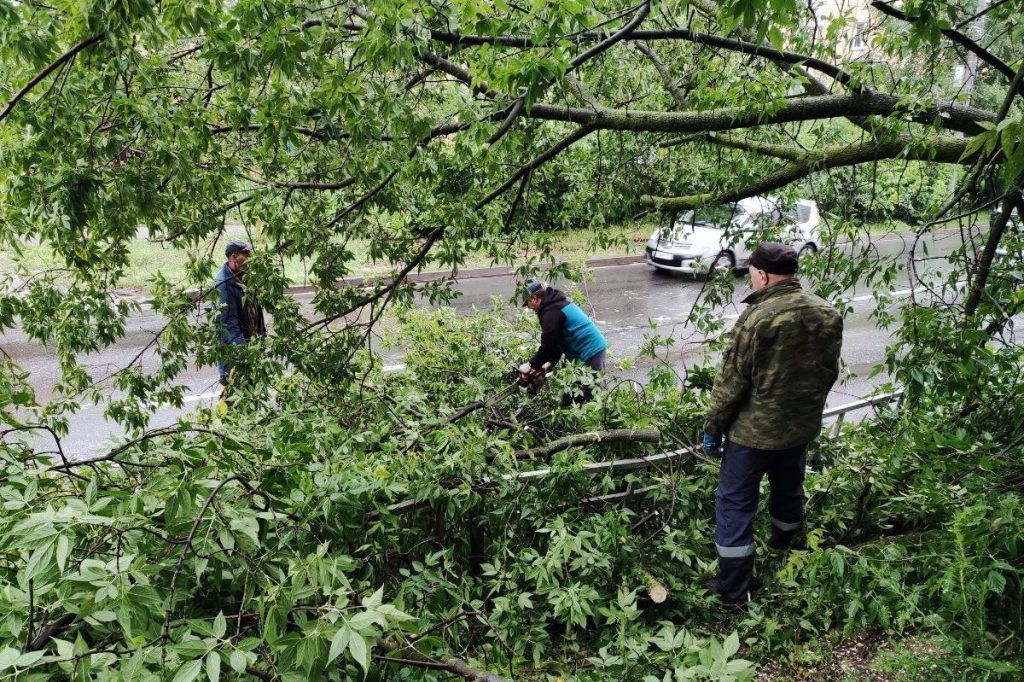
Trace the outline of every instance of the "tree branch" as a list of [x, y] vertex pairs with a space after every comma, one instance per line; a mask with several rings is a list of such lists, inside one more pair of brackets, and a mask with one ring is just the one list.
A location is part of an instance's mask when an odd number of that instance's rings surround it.
[[177, 581], [183, 567], [185, 557], [192, 548], [192, 544], [199, 527], [202, 522], [206, 512], [222, 489], [232, 482], [237, 482], [242, 486], [252, 495], [265, 495], [254, 488], [245, 477], [240, 474], [234, 474], [224, 479], [215, 487], [210, 492], [199, 511], [194, 521], [177, 560], [171, 580], [167, 602], [167, 614], [164, 621], [162, 638], [166, 640], [169, 634], [170, 621], [167, 617], [173, 607], [173, 602], [176, 590]]
[[[571, 62], [565, 73], [567, 75], [589, 60], [603, 53], [635, 31], [646, 18], [650, 11], [650, 0], [646, 0], [640, 7], [630, 22], [616, 32], [574, 58]], [[488, 146], [496, 143], [505, 135], [525, 109], [525, 97], [519, 97], [508, 109], [507, 115], [498, 129], [486, 142]]]
[[[968, 50], [993, 67], [1012, 82], [1016, 73], [1009, 65], [968, 36], [957, 30], [949, 28], [943, 28], [941, 34]], [[872, 0], [871, 6], [884, 14], [909, 23], [920, 23], [922, 18], [909, 16], [904, 12], [881, 0]], [[1024, 90], [1018, 86], [1018, 91], [1024, 94]]]
[[712, 133], [708, 135], [680, 140], [674, 140], [664, 144], [664, 148], [693, 142], [699, 140], [727, 147], [771, 157], [795, 161], [804, 158], [809, 152], [798, 148], [741, 138], [732, 135]]
[[514, 454], [515, 459], [541, 457], [546, 457], [573, 447], [596, 444], [630, 442], [640, 442], [657, 443], [662, 439], [660, 430], [653, 428], [651, 429], [622, 429], [576, 434], [560, 438], [545, 445], [520, 451]]
[[651, 47], [641, 40], [634, 44], [634, 47], [650, 60], [658, 72], [662, 79], [663, 83], [677, 104], [681, 109], [685, 109], [686, 105], [686, 97], [679, 89], [667, 68]]
[[[253, 131], [265, 130], [266, 126], [259, 124], [249, 124], [244, 126], [236, 126], [224, 125], [212, 127], [209, 131], [211, 135], [220, 135], [234, 132]], [[334, 136], [326, 135], [322, 132], [303, 126], [298, 126], [291, 129], [296, 132], [319, 141], [328, 141], [334, 139], [344, 139], [350, 137], [347, 133]]]
[[41, 628], [32, 640], [28, 643], [24, 649], [25, 652], [37, 651], [47, 646], [49, 638], [59, 635], [68, 629], [75, 621], [75, 615], [70, 613], [66, 613], [53, 622]]
[[[576, 473], [586, 476], [606, 475], [615, 476], [634, 471], [647, 469], [669, 464], [684, 457], [693, 457], [715, 466], [720, 464], [709, 459], [701, 450], [700, 446], [692, 446], [644, 457], [587, 463], [582, 465]], [[554, 472], [550, 467], [536, 470], [503, 474], [492, 477], [485, 477], [474, 482], [474, 487], [478, 489], [490, 489], [498, 482], [510, 482], [531, 483], [549, 476]], [[408, 499], [388, 506], [388, 513], [395, 515], [404, 515], [431, 505], [432, 499]], [[380, 516], [381, 512], [376, 510], [367, 514], [365, 518], [371, 520]], [[587, 497], [583, 502], [595, 499]]]
[[444, 227], [439, 227], [430, 232], [420, 250], [392, 280], [386, 285], [377, 289], [372, 293], [359, 299], [345, 310], [339, 313], [322, 318], [305, 326], [299, 332], [304, 333], [317, 327], [324, 326], [353, 312], [386, 295], [398, 286], [408, 275], [414, 269], [424, 260], [433, 246], [444, 235]]
[[566, 74], [563, 80], [570, 91], [584, 104], [596, 110], [605, 108], [596, 98], [593, 94], [588, 91], [581, 81], [571, 74]]
[[[636, 30], [621, 36], [615, 41], [685, 41], [732, 51], [747, 55], [782, 61], [794, 65], [803, 65], [825, 74], [846, 86], [852, 82], [851, 76], [838, 66], [811, 56], [777, 49], [773, 47], [739, 39], [729, 38], [678, 27], [659, 30]], [[458, 45], [498, 45], [523, 49], [554, 47], [553, 44], [518, 36], [476, 36], [444, 31], [431, 31], [431, 41]], [[586, 42], [602, 39], [602, 34], [595, 32], [585, 32], [567, 39], [576, 42]]]
[[416, 56], [420, 60], [434, 68], [455, 78], [470, 87], [473, 93], [484, 96], [490, 99], [505, 99], [501, 92], [494, 91], [486, 81], [475, 81], [468, 70], [428, 50]]
[[294, 182], [265, 180], [249, 177], [248, 180], [258, 183], [284, 189], [305, 190], [332, 191], [346, 188], [354, 184], [359, 179], [354, 176], [336, 182], [330, 183], [304, 182]]
[[474, 210], [479, 210], [503, 194], [514, 185], [519, 179], [532, 172], [537, 168], [552, 159], [563, 151], [593, 132], [594, 128], [585, 126], [580, 128], [550, 147], [532, 160], [519, 168], [501, 185], [482, 199], [474, 206]]
[[451, 658], [438, 661], [426, 656], [410, 645], [401, 645], [387, 640], [377, 639], [377, 646], [389, 654], [399, 654], [402, 658], [393, 658], [381, 656], [374, 656], [379, 661], [431, 669], [445, 670], [472, 682], [505, 682], [504, 678], [472, 667], [460, 659], [456, 658]]
[[18, 103], [40, 82], [45, 79], [48, 75], [87, 48], [103, 40], [103, 35], [94, 35], [81, 41], [64, 53], [38, 73], [15, 94], [0, 113], [0, 121], [4, 120]]
[[716, 194], [702, 194], [677, 197], [657, 197], [646, 195], [640, 199], [643, 205], [667, 212], [674, 212], [703, 205], [718, 204], [769, 193], [818, 171], [888, 159], [900, 158], [945, 163], [960, 163], [962, 155], [967, 146], [968, 140], [941, 138], [928, 141], [915, 141], [904, 135], [892, 141], [874, 141], [810, 152], [784, 166], [773, 174], [745, 186]]
[[650, 13], [651, 5], [649, 0], [641, 5], [630, 22], [613, 34], [574, 58], [566, 72], [571, 72], [589, 60], [603, 53], [635, 32]]
[[1000, 213], [994, 223], [988, 236], [984, 250], [978, 262], [977, 272], [970, 286], [964, 310], [966, 320], [970, 320], [977, 311], [988, 280], [993, 260], [1016, 203], [1020, 195], [1020, 190], [1013, 190], [1006, 195], [1001, 204]]
[[61, 464], [52, 466], [45, 470], [48, 472], [65, 471], [69, 473], [71, 469], [75, 467], [95, 465], [102, 462], [113, 461], [120, 455], [141, 443], [154, 438], [189, 433], [201, 433], [215, 436], [223, 440], [230, 440], [244, 443], [251, 448], [256, 449], [249, 444], [211, 429], [199, 427], [166, 427], [153, 430], [129, 441], [105, 454], [93, 458], [70, 461], [66, 460]]
[[[894, 95], [865, 92], [804, 97], [790, 100], [772, 112], [760, 112], [748, 106], [699, 111], [672, 112], [622, 109], [606, 109], [598, 110], [535, 104], [524, 116], [540, 120], [552, 120], [582, 124], [598, 129], [643, 132], [688, 133], [720, 131], [803, 121], [867, 115], [889, 116], [905, 112], [907, 103]], [[913, 112], [907, 112], [908, 119], [930, 125], [937, 123], [945, 128], [973, 135], [984, 131], [981, 122], [995, 122], [997, 116], [992, 112], [962, 105], [942, 104], [923, 104]]]

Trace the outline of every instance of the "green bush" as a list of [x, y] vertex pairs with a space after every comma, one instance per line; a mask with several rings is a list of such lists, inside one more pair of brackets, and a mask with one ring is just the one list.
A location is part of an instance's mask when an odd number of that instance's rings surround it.
[[[585, 474], [582, 464], [664, 450], [695, 439], [703, 409], [701, 393], [683, 391], [672, 373], [657, 368], [645, 390], [614, 384], [583, 407], [561, 408], [561, 395], [587, 376], [565, 366], [538, 395], [515, 392], [452, 423], [448, 416], [503, 389], [512, 367], [530, 352], [536, 321], [524, 312], [512, 323], [494, 312], [464, 318], [445, 311], [408, 313], [389, 341], [415, 347], [402, 374], [383, 374], [369, 366], [362, 385], [315, 392], [298, 375], [278, 380], [272, 393], [237, 394], [229, 404], [114, 452], [103, 462], [69, 464], [10, 446], [3, 453], [0, 589], [0, 667], [20, 679], [172, 677], [179, 680], [252, 670], [286, 679], [341, 679], [381, 670], [383, 656], [467, 657], [471, 664], [525, 678], [543, 673], [578, 679], [750, 679], [753, 662], [787, 656], [801, 640], [877, 627], [893, 632], [938, 631], [963, 646], [957, 665], [980, 669], [1020, 651], [1024, 504], [1006, 482], [1021, 476], [1020, 459], [997, 456], [1006, 434], [981, 434], [982, 420], [951, 429], [936, 407], [916, 407], [912, 417], [895, 409], [821, 446], [824, 469], [809, 476], [808, 548], [783, 558], [759, 557], [760, 590], [747, 617], [726, 625], [699, 585], [713, 574], [714, 467], [691, 457], [621, 476]], [[548, 458], [517, 459], [514, 454], [573, 432], [654, 426], [663, 430], [663, 445], [613, 444], [567, 449]], [[651, 489], [627, 504], [587, 501], [625, 488]], [[651, 579], [666, 586], [671, 600], [656, 606], [646, 595]], [[525, 483], [510, 474], [548, 467], [551, 474]], [[405, 677], [430, 673], [410, 666]]]

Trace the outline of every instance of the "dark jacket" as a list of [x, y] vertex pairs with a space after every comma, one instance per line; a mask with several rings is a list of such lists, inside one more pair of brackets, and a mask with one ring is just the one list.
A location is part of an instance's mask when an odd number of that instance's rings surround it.
[[217, 318], [219, 340], [224, 343], [245, 344], [254, 337], [266, 337], [266, 327], [262, 309], [256, 302], [247, 300], [244, 287], [226, 263], [216, 277], [215, 285], [220, 295], [220, 311]]
[[817, 436], [821, 428], [823, 407], [828, 393], [838, 376], [843, 327], [842, 317], [831, 304], [817, 296], [803, 291], [798, 281], [790, 280], [772, 284], [748, 296], [744, 302], [749, 304], [734, 326], [731, 343], [724, 354], [712, 392], [705, 430], [715, 436], [727, 435], [731, 442], [754, 449], [779, 450], [807, 443]]
[[579, 360], [585, 362], [607, 348], [607, 342], [597, 327], [578, 306], [568, 300], [563, 292], [549, 287], [544, 292], [537, 313], [542, 330], [539, 348], [530, 361], [531, 366], [538, 369], [549, 362], [553, 365], [564, 355], [572, 360]]

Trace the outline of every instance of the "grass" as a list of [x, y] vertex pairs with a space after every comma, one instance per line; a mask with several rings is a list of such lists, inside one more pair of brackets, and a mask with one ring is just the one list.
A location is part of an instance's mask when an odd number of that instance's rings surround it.
[[[574, 261], [585, 258], [641, 254], [651, 229], [649, 224], [636, 223], [602, 229], [603, 244], [598, 244], [595, 232], [575, 230], [549, 233], [553, 254], [557, 260]], [[138, 236], [131, 241], [129, 248], [132, 266], [119, 283], [122, 290], [144, 293], [155, 275], [159, 272], [171, 282], [183, 282], [186, 275], [186, 264], [190, 254], [198, 255], [199, 251], [176, 248]], [[36, 272], [61, 266], [62, 262], [47, 246], [36, 244], [22, 244], [23, 256], [18, 260], [25, 271]], [[355, 255], [352, 277], [387, 273], [392, 269], [388, 264], [372, 261], [368, 254], [369, 243], [365, 240], [352, 240], [348, 245]], [[308, 263], [296, 258], [283, 259], [284, 272], [294, 285], [308, 284]], [[487, 255], [470, 253], [461, 268], [489, 267], [497, 264]], [[230, 239], [249, 239], [242, 226], [229, 226], [216, 249], [218, 253], [224, 244]], [[15, 272], [15, 261], [9, 254], [0, 254], [0, 272]], [[536, 249], [521, 249], [517, 255], [522, 256], [536, 253]], [[253, 234], [253, 240], [258, 250], [260, 244], [259, 234]], [[209, 244], [201, 253], [210, 253]]]

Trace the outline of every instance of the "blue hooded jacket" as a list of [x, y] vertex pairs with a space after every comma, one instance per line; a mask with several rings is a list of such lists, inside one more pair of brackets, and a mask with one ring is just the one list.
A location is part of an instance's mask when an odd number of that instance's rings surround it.
[[607, 350], [607, 342], [593, 321], [575, 304], [570, 302], [562, 291], [548, 287], [543, 294], [537, 313], [540, 321], [542, 330], [540, 346], [530, 361], [531, 367], [540, 368], [549, 361], [553, 366], [564, 355], [570, 359], [586, 362], [602, 351]]
[[[223, 343], [245, 345], [252, 337], [266, 337], [266, 328], [263, 312], [259, 305], [245, 299], [245, 290], [236, 274], [225, 264], [215, 279], [214, 285], [220, 295], [220, 309], [217, 317], [218, 339]], [[227, 374], [231, 369], [226, 365], [220, 365], [220, 374]]]

